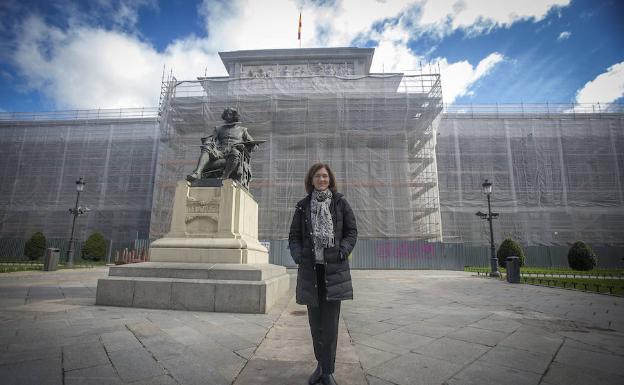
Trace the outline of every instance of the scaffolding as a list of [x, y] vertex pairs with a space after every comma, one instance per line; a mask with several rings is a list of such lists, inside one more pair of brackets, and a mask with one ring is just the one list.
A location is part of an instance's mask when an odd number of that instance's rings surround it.
[[[439, 192], [441, 231], [444, 242], [468, 245], [488, 244], [490, 228], [473, 213], [486, 209], [480, 185], [486, 177], [494, 182], [493, 210], [501, 214], [494, 224], [496, 243], [508, 235], [527, 245], [567, 245], [579, 239], [595, 245], [621, 245], [624, 239], [624, 105], [518, 104], [466, 105], [445, 106], [433, 143], [432, 130], [397, 150], [385, 145], [396, 135], [401, 136], [396, 117], [389, 121], [396, 127], [389, 131], [345, 129], [355, 121], [364, 127], [377, 116], [369, 113], [354, 121], [351, 101], [355, 94], [329, 100], [312, 97], [307, 119], [295, 126], [288, 122], [308, 106], [296, 97], [268, 99], [266, 119], [248, 127], [258, 139], [275, 138], [254, 153], [252, 191], [260, 201], [261, 226], [267, 239], [288, 227], [293, 203], [303, 195], [303, 174], [311, 160], [340, 156], [335, 162], [345, 170], [337, 170], [341, 189], [358, 208], [360, 225], [405, 218], [403, 211], [417, 217], [425, 213], [415, 211]], [[199, 151], [199, 139], [210, 126], [182, 137], [163, 122], [174, 123], [185, 116], [170, 107], [159, 119], [157, 108], [84, 110], [0, 114], [0, 245], [29, 238], [35, 231], [43, 231], [48, 239], [67, 240], [72, 221], [67, 211], [75, 202], [75, 180], [82, 175], [88, 183], [80, 201], [93, 210], [78, 220], [76, 237], [83, 242], [91, 232], [100, 231], [117, 246], [149, 235], [150, 217], [160, 220], [161, 232], [165, 226], [171, 182], [182, 178], [195, 164]], [[323, 106], [335, 110], [336, 131], [318, 135], [321, 116], [313, 115]], [[394, 94], [386, 99], [361, 97], [369, 103], [360, 109], [395, 107], [402, 100], [411, 103], [412, 98]], [[201, 82], [183, 83], [170, 89], [190, 90], [191, 84], [200, 96], [204, 89]], [[427, 166], [437, 169], [437, 188], [424, 177]], [[387, 211], [374, 210], [384, 203], [380, 196], [396, 205]], [[392, 227], [383, 225], [388, 241], [397, 238]], [[406, 167], [423, 179], [411, 180]], [[211, 125], [220, 124], [217, 107]], [[409, 230], [426, 229], [423, 220]], [[367, 142], [354, 149], [351, 140]], [[181, 102], [179, 110], [194, 98]], [[429, 156], [435, 148], [435, 163]], [[244, 119], [258, 115], [250, 112]], [[409, 145], [410, 152], [400, 152]], [[178, 96], [193, 96], [187, 92]]]
[[91, 211], [77, 220], [76, 238], [83, 242], [93, 231], [101, 232], [106, 238], [120, 244], [148, 236], [158, 136], [157, 108], [137, 108], [133, 109], [106, 109], [18, 113], [0, 113], [0, 239], [27, 239], [36, 231], [42, 231], [48, 239], [68, 240], [72, 220], [67, 210], [74, 205], [76, 197], [75, 181], [82, 176], [88, 182], [80, 198], [80, 205], [89, 207]]
[[489, 243], [489, 228], [486, 221], [480, 220], [474, 213], [487, 209], [485, 196], [481, 192], [481, 184], [486, 177], [493, 183], [492, 208], [501, 215], [494, 223], [496, 243], [509, 236], [525, 245], [568, 245], [580, 239], [595, 245], [623, 245], [624, 239], [624, 104], [603, 105], [549, 104], [456, 105], [447, 107], [438, 130], [437, 155], [444, 243], [485, 244]]
[[343, 76], [329, 75], [209, 77], [193, 81], [167, 80], [167, 88], [160, 113], [160, 143], [156, 173], [150, 237], [158, 238], [168, 231], [175, 184], [193, 169], [199, 155], [200, 138], [211, 133], [214, 126], [221, 124], [220, 115], [225, 107], [236, 107], [241, 116], [241, 122], [255, 138], [267, 141], [252, 156], [253, 179], [249, 188], [259, 204], [259, 238], [267, 240], [283, 239], [287, 237], [294, 206], [305, 194], [303, 177], [311, 164], [321, 161], [330, 164], [337, 178], [339, 191], [345, 194], [355, 212], [360, 238], [442, 240], [435, 148], [436, 144], [436, 131], [442, 108], [440, 77], [438, 73], [421, 73], [417, 75], [389, 74], [373, 74]]

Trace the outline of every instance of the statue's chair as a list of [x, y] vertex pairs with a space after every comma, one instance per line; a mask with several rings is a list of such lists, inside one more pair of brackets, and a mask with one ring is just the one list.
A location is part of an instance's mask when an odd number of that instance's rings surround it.
[[[231, 178], [240, 182], [241, 185], [247, 188], [252, 176], [250, 164], [251, 156], [251, 152], [255, 144], [247, 144], [238, 146], [239, 151], [241, 155], [240, 159], [238, 161], [238, 166], [234, 168]], [[213, 161], [210, 166], [203, 169], [201, 175], [201, 179], [216, 178], [222, 178], [227, 162], [227, 158], [221, 158]]]

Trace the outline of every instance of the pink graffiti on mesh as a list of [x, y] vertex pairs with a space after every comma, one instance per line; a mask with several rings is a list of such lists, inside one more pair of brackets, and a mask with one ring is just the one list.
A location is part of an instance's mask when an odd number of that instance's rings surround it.
[[396, 244], [389, 242], [379, 244], [376, 248], [376, 257], [381, 258], [390, 258], [392, 257], [404, 259], [432, 259], [435, 255], [435, 249], [434, 245], [430, 244], [413, 243], [413, 242], [404, 241]]

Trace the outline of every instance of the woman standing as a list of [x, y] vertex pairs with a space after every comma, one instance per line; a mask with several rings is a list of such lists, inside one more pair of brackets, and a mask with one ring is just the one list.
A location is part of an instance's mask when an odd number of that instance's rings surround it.
[[308, 195], [297, 203], [289, 234], [289, 248], [293, 259], [298, 265], [296, 296], [296, 302], [307, 306], [315, 356], [318, 364], [316, 369], [309, 378], [309, 384], [337, 385], [333, 376], [334, 371], [341, 300], [353, 299], [353, 293], [348, 258], [357, 240], [357, 228], [354, 214], [344, 196], [337, 191], [335, 178], [328, 164], [317, 163], [310, 168], [305, 179], [305, 187]]

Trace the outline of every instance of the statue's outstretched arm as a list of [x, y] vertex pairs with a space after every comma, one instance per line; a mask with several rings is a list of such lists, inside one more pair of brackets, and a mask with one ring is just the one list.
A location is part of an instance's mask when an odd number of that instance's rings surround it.
[[247, 128], [244, 128], [243, 132], [243, 136], [242, 138], [244, 142], [253, 141], [254, 139], [249, 133]]
[[200, 138], [203, 145], [207, 145], [211, 143], [216, 145], [217, 143], [217, 139], [216, 141], [217, 135], [217, 128], [215, 127], [212, 134], [208, 136]]
[[[254, 139], [249, 133], [247, 128], [244, 128], [242, 138], [243, 142], [247, 142], [254, 141]], [[250, 152], [256, 151], [255, 150], [259, 147], [257, 146], [259, 145], [255, 144], [251, 146], [247, 146], [247, 150]]]

